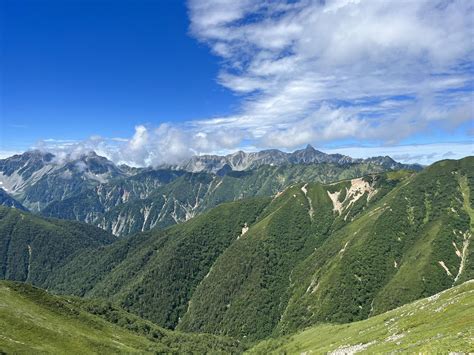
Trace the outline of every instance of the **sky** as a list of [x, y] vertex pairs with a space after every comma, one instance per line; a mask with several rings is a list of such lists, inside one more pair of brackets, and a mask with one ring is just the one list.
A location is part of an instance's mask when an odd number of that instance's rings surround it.
[[239, 149], [250, 151], [272, 148], [291, 151], [309, 144], [325, 152], [337, 152], [356, 157], [388, 155], [402, 162], [427, 164], [445, 158], [459, 158], [474, 153], [474, 3], [470, 0], [290, 0], [19, 0], [2, 0], [0, 6], [0, 158], [34, 148], [72, 155], [94, 150], [116, 162], [139, 166], [178, 162], [194, 154], [226, 154]]

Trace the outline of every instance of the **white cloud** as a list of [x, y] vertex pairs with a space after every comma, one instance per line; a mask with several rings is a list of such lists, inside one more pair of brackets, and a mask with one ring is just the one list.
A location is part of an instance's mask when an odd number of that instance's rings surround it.
[[57, 161], [62, 161], [66, 159], [74, 159], [91, 151], [95, 151], [99, 155], [103, 156], [119, 164], [123, 163], [133, 166], [158, 166], [165, 163], [170, 164], [178, 163], [194, 155], [215, 152], [222, 152], [235, 147], [244, 139], [238, 132], [226, 130], [214, 130], [210, 132], [201, 131], [179, 127], [168, 124], [163, 124], [158, 127], [149, 127], [142, 125], [136, 126], [133, 136], [129, 138], [106, 138], [97, 136], [81, 141], [47, 139], [39, 142], [34, 148], [55, 153]]
[[[241, 112], [237, 115], [203, 122], [209, 130], [216, 125], [247, 130], [260, 146], [293, 147], [300, 145], [302, 140], [315, 143], [342, 138], [376, 139], [394, 142], [418, 132], [423, 132], [430, 123], [456, 125], [474, 118], [472, 89], [452, 94], [452, 90], [472, 86], [473, 74], [462, 66], [473, 60], [474, 4], [468, 0], [448, 1], [414, 0], [396, 1], [350, 0], [302, 1], [293, 2], [281, 1], [191, 0], [189, 4], [192, 34], [207, 44], [225, 61], [218, 79], [221, 84], [236, 92], [246, 94]], [[368, 99], [364, 105], [351, 106], [359, 99]], [[395, 98], [408, 95], [412, 99], [401, 102]], [[341, 109], [340, 101], [350, 103]]]
[[21, 154], [22, 153], [21, 151], [5, 150], [0, 150], [0, 159], [4, 159], [12, 156], [17, 154]]
[[[474, 107], [472, 62], [474, 57], [474, 3], [470, 0], [319, 0], [286, 1], [282, 0], [189, 0], [190, 31], [196, 39], [208, 45], [212, 52], [222, 59], [218, 82], [241, 96], [241, 107], [234, 115], [191, 121], [181, 125], [163, 124], [157, 127], [138, 125], [132, 138], [106, 139], [98, 137], [81, 142], [55, 142], [55, 146], [79, 152], [95, 147], [96, 151], [114, 160], [135, 165], [157, 165], [163, 162], [176, 162], [193, 154], [221, 152], [244, 147], [292, 149], [308, 143], [320, 146], [329, 143], [333, 146], [348, 139], [359, 141], [361, 145], [383, 146], [370, 150], [374, 156], [406, 138], [419, 134], [427, 136], [433, 128], [449, 136], [451, 130], [474, 118]], [[449, 151], [457, 154], [457, 150], [446, 146], [436, 157]], [[394, 148], [393, 152], [403, 158], [403, 154]], [[424, 155], [419, 162], [431, 160]]]
[[432, 144], [418, 144], [393, 146], [353, 147], [348, 147], [329, 149], [323, 150], [328, 153], [338, 153], [348, 155], [357, 158], [364, 158], [382, 155], [383, 156], [387, 155], [400, 162], [407, 163], [417, 163], [427, 165], [439, 160], [446, 159], [459, 159], [468, 156], [474, 156], [474, 143], [436, 143]]

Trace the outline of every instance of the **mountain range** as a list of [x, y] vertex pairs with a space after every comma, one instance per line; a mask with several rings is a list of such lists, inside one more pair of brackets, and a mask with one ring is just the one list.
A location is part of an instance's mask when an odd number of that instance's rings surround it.
[[306, 148], [289, 153], [274, 149], [245, 153], [247, 152], [239, 151], [225, 156], [213, 155], [204, 155], [194, 156], [189, 160], [175, 166], [176, 169], [197, 172], [205, 171], [219, 174], [230, 170], [239, 171], [253, 169], [265, 165], [278, 166], [292, 164], [316, 164], [327, 163], [339, 165], [359, 164], [366, 163], [378, 165], [391, 170], [404, 168], [415, 169], [419, 170], [420, 166], [414, 165], [409, 165], [398, 163], [388, 156], [381, 156], [365, 159], [356, 159], [340, 154], [327, 154], [315, 149], [309, 143]]
[[[144, 351], [205, 351], [241, 352], [247, 349], [256, 353], [308, 351], [318, 349], [346, 352], [357, 346], [367, 349], [390, 349], [399, 342], [406, 350], [429, 349], [430, 342], [448, 351], [469, 351], [473, 349], [468, 323], [461, 313], [472, 300], [470, 280], [474, 279], [474, 253], [472, 236], [474, 232], [474, 156], [458, 160], [443, 160], [425, 168], [377, 163], [375, 158], [358, 162], [337, 161], [265, 164], [240, 170], [246, 163], [210, 162], [202, 171], [120, 167], [92, 153], [70, 161], [60, 161], [48, 154], [31, 152], [1, 161], [3, 183], [10, 193], [3, 196], [10, 206], [0, 207], [0, 278], [36, 285], [49, 293], [8, 282], [0, 285], [0, 290], [10, 302], [42, 314], [43, 319], [51, 319], [53, 314], [70, 329], [78, 346], [91, 351], [95, 346], [91, 333], [78, 330], [85, 322], [103, 330], [98, 337], [104, 340], [115, 325], [121, 346], [97, 339], [116, 352], [128, 352], [128, 344]], [[419, 320], [430, 315], [445, 325], [440, 331], [448, 334], [431, 334]], [[7, 333], [10, 340], [24, 342], [25, 334], [20, 331]], [[40, 209], [27, 211], [34, 196], [41, 196]], [[48, 324], [37, 321], [35, 331], [39, 340]], [[309, 147], [291, 154], [316, 156], [317, 151]], [[1, 311], [11, 322], [20, 322], [17, 313]], [[11, 349], [11, 342], [3, 336], [0, 340], [0, 350]], [[323, 334], [332, 339], [327, 345], [324, 341], [310, 342]], [[49, 186], [38, 195], [31, 194], [42, 186]], [[12, 209], [12, 197], [21, 204]], [[68, 347], [56, 340], [58, 349]], [[346, 335], [340, 340], [333, 331]], [[424, 329], [425, 337], [414, 329]]]
[[354, 159], [337, 154], [333, 155], [322, 153], [309, 146], [305, 149], [289, 153], [273, 150], [251, 153], [238, 152], [227, 156], [201, 156], [192, 158], [181, 166], [170, 166], [157, 169], [147, 168], [131, 168], [124, 165], [117, 166], [110, 161], [92, 152], [78, 157], [67, 157], [60, 159], [52, 154], [34, 151], [0, 160], [0, 185], [3, 189], [0, 204], [21, 206], [44, 216], [82, 221], [96, 225], [119, 237], [155, 227], [165, 227], [185, 221], [220, 203], [255, 196], [270, 196], [296, 182], [311, 181], [329, 182], [390, 170], [406, 169], [421, 170], [421, 166], [400, 164], [387, 157], [380, 157], [365, 159]]

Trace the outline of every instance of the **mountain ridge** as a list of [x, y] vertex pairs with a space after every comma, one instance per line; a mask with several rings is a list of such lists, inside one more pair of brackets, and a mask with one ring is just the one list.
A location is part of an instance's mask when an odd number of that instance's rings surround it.
[[305, 148], [291, 153], [285, 153], [275, 149], [252, 153], [239, 151], [224, 157], [216, 156], [195, 156], [185, 165], [163, 168], [132, 168], [125, 165], [118, 166], [93, 152], [63, 156], [37, 150], [0, 160], [0, 187], [5, 189], [6, 193], [0, 203], [12, 205], [14, 200], [29, 210], [45, 216], [82, 221], [98, 226], [118, 236], [130, 234], [157, 226], [161, 228], [185, 221], [220, 203], [247, 197], [263, 195], [273, 195], [291, 183], [314, 180], [327, 183], [341, 179], [389, 170], [420, 167], [397, 163], [388, 157], [354, 159], [338, 154], [324, 154], [309, 145]]
[[132, 312], [170, 328], [194, 332], [206, 332], [255, 340], [275, 335], [287, 334], [320, 322], [350, 322], [360, 320], [422, 297], [428, 296], [474, 277], [471, 219], [474, 181], [473, 156], [456, 161], [447, 160], [436, 163], [421, 172], [393, 171], [329, 184], [311, 183], [293, 184], [274, 196], [240, 200], [223, 204], [184, 223], [162, 230], [153, 230], [135, 235], [86, 254], [78, 255], [54, 273], [48, 281], [48, 287], [58, 292], [111, 299]]
[[308, 144], [305, 148], [289, 153], [281, 151], [277, 149], [271, 149], [247, 153], [241, 150], [224, 156], [216, 155], [196, 155], [181, 164], [175, 165], [164, 165], [172, 168], [195, 172], [199, 172], [204, 171], [216, 173], [227, 166], [234, 170], [240, 171], [255, 168], [264, 165], [305, 164], [332, 163], [340, 165], [364, 163], [370, 163], [383, 166], [388, 169], [411, 169], [420, 170], [421, 166], [417, 164], [406, 164], [398, 163], [388, 156], [382, 156], [372, 157], [364, 159], [360, 158], [353, 158], [340, 154], [328, 154], [320, 151]]
[[[209, 209], [185, 222], [161, 229], [154, 229], [119, 239], [95, 227], [75, 222], [46, 218], [0, 206], [0, 234], [7, 253], [2, 262], [8, 271], [1, 277], [30, 282], [56, 293], [110, 301], [116, 306], [166, 328], [195, 333], [207, 333], [252, 341], [291, 334], [323, 322], [335, 324], [360, 321], [421, 298], [430, 296], [474, 278], [474, 252], [472, 237], [474, 230], [474, 156], [457, 160], [442, 160], [419, 172], [400, 170], [383, 172], [324, 184], [313, 180], [291, 183], [273, 195], [239, 199]], [[199, 191], [199, 184], [193, 185], [168, 171], [163, 176], [147, 170], [148, 178], [181, 182], [173, 189], [191, 197], [189, 187], [194, 186]], [[252, 171], [232, 171], [221, 178], [252, 175]], [[201, 183], [209, 177], [209, 173], [187, 173]], [[134, 187], [137, 194], [146, 193], [139, 184]], [[268, 180], [274, 182], [276, 177], [270, 173]], [[266, 166], [257, 169], [281, 169]], [[249, 179], [249, 187], [256, 184]], [[293, 165], [301, 169], [305, 165]]]

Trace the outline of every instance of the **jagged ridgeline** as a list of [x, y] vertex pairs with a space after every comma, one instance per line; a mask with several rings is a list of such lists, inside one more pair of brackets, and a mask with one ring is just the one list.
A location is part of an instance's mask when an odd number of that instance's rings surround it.
[[116, 166], [110, 161], [92, 152], [75, 158], [60, 159], [52, 154], [38, 151], [30, 151], [4, 159], [0, 159], [0, 187], [31, 211], [40, 211], [53, 201], [61, 200], [85, 191], [98, 184], [116, 178], [129, 176], [130, 173]]
[[14, 208], [25, 211], [27, 210], [22, 204], [9, 195], [6, 191], [1, 188], [0, 189], [0, 206], [4, 206], [12, 208]]
[[23, 206], [44, 216], [83, 221], [100, 227], [120, 237], [156, 227], [162, 228], [185, 221], [220, 203], [255, 196], [270, 196], [296, 182], [315, 181], [326, 183], [385, 171], [408, 168], [417, 170], [421, 167], [400, 164], [387, 157], [356, 159], [337, 154], [326, 154], [309, 147], [290, 153], [273, 150], [250, 153], [239, 152], [225, 156], [198, 156], [178, 166], [164, 166], [158, 169], [131, 168], [124, 165], [117, 166], [105, 158], [92, 153], [79, 156], [57, 157], [50, 153], [33, 151], [0, 160], [0, 188], [6, 189], [0, 197], [0, 204], [18, 207]]
[[388, 172], [330, 184], [310, 183], [294, 184], [272, 197], [246, 199], [221, 205], [182, 224], [163, 230], [154, 230], [101, 247], [76, 254], [53, 272], [44, 284], [51, 290], [88, 297], [108, 299], [134, 313], [168, 328], [233, 336], [256, 340], [272, 335], [286, 334], [320, 322], [348, 322], [363, 319], [425, 296], [430, 295], [474, 277], [474, 259], [472, 254], [474, 158], [470, 157], [458, 161], [448, 160], [439, 162], [418, 173], [403, 171]]

